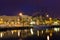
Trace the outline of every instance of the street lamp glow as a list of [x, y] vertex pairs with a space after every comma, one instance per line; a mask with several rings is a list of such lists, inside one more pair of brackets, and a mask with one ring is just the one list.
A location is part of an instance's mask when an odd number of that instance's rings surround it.
[[22, 16], [24, 14], [20, 13], [19, 12], [19, 16]]
[[49, 15], [46, 15], [46, 17], [49, 17]]

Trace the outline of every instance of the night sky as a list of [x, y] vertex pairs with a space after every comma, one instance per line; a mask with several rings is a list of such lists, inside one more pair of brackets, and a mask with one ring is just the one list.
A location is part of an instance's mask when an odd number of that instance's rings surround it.
[[[18, 13], [23, 12], [23, 13], [28, 15], [32, 15], [32, 13], [37, 12], [39, 11], [44, 12], [47, 11], [49, 15], [50, 13], [50, 16], [53, 16], [60, 17], [60, 1], [58, 0], [0, 0], [0, 15], [18, 15]], [[45, 13], [43, 13], [43, 14], [44, 14]]]

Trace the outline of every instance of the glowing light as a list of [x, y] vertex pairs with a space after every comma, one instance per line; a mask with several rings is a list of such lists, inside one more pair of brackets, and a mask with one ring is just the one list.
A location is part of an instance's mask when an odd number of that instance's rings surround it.
[[51, 20], [52, 20], [52, 18], [48, 18]]
[[33, 29], [30, 29], [32, 36], [33, 34]]
[[22, 16], [24, 14], [20, 13], [19, 12], [19, 16]]
[[14, 32], [15, 31], [11, 31], [13, 35]]
[[17, 23], [20, 24], [20, 22]]
[[46, 17], [49, 17], [49, 15], [46, 15]]
[[54, 32], [55, 30], [56, 32], [60, 30], [59, 28], [54, 28]]
[[48, 35], [47, 38], [47, 40], [49, 40], [50, 39]]
[[17, 32], [17, 30], [13, 30], [13, 32]]
[[59, 23], [57, 21], [52, 24], [54, 25], [59, 25]]
[[43, 31], [42, 29], [42, 33], [43, 35]]
[[14, 22], [11, 22], [11, 24], [14, 24]]
[[0, 33], [0, 37], [2, 38], [3, 37], [3, 33]]
[[33, 21], [31, 22], [29, 23], [31, 24], [35, 24], [35, 22]]
[[52, 36], [52, 33], [50, 33], [50, 36]]
[[3, 21], [3, 19], [0, 20]]
[[37, 35], [39, 36], [39, 31], [37, 31]]
[[20, 36], [20, 30], [18, 30], [18, 36]]

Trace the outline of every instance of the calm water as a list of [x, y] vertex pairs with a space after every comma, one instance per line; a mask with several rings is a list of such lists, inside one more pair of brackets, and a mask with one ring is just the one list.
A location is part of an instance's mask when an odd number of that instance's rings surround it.
[[10, 30], [4, 31], [0, 31], [0, 40], [60, 40], [60, 28], [53, 28], [47, 29], [49, 28], [42, 30], [41, 30], [30, 28], [31, 29], [27, 29], [21, 30], [22, 29], [16, 30]]

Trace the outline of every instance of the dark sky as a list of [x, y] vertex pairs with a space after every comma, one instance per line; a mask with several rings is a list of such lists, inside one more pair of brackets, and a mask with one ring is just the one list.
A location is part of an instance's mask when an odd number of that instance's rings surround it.
[[[60, 17], [60, 1], [59, 0], [0, 0], [0, 15], [17, 15], [19, 12], [26, 12], [24, 14], [32, 15], [32, 13], [37, 11], [42, 11], [42, 12], [47, 11], [51, 16], [54, 15], [54, 16], [57, 16]], [[27, 13], [26, 13], [27, 12]]]

